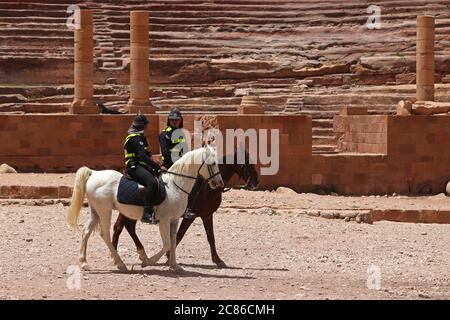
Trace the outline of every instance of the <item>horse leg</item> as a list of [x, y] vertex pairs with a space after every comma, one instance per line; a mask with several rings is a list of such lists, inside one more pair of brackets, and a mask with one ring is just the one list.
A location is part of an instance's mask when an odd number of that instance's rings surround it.
[[170, 249], [169, 264], [170, 270], [175, 271], [182, 271], [181, 267], [177, 265], [176, 260], [176, 255], [177, 237], [178, 219], [175, 219], [170, 222], [170, 245], [171, 243]]
[[117, 250], [119, 237], [124, 227], [125, 227], [128, 232], [133, 240], [136, 246], [140, 261], [144, 261], [148, 258], [146, 254], [145, 250], [142, 244], [136, 234], [135, 228], [137, 220], [130, 219], [120, 213], [114, 225], [114, 230], [112, 242], [115, 249]]
[[170, 232], [170, 221], [166, 220], [161, 220], [159, 224], [159, 228], [161, 237], [162, 238], [163, 246], [161, 250], [157, 253], [142, 263], [142, 267], [148, 266], [155, 265], [160, 259], [170, 248], [171, 244], [170, 239], [171, 241]]
[[216, 250], [215, 241], [214, 231], [213, 226], [213, 214], [204, 217], [201, 217], [203, 222], [204, 227], [206, 232], [208, 241], [210, 245], [212, 260], [219, 268], [225, 268], [226, 264], [220, 259]]
[[86, 255], [87, 247], [88, 240], [91, 234], [95, 227], [99, 222], [99, 218], [97, 214], [93, 208], [91, 206], [91, 214], [84, 226], [82, 234], [82, 239], [80, 247], [79, 260], [82, 270], [88, 270]]
[[[190, 226], [194, 221], [194, 219], [183, 219], [178, 230], [177, 235], [176, 243], [177, 245], [180, 243], [184, 236], [186, 232]], [[166, 254], [168, 259], [169, 259], [170, 252], [169, 252]]]
[[110, 230], [110, 229], [112, 210], [109, 210], [104, 212], [104, 214], [100, 214], [101, 235], [104, 241], [108, 248], [113, 259], [113, 263], [117, 266], [120, 271], [126, 271], [127, 269], [126, 265], [124, 263], [120, 257], [117, 251], [114, 247], [111, 241]]
[[139, 256], [139, 259], [143, 262], [147, 260], [148, 258], [144, 248], [138, 237], [136, 233], [136, 225], [137, 221], [132, 219], [126, 218], [125, 216], [125, 227], [128, 232], [133, 240], [136, 246], [136, 249]]
[[114, 233], [113, 234], [112, 243], [115, 249], [117, 250], [118, 245], [118, 241], [121, 233], [122, 232], [125, 225], [125, 221], [126, 217], [120, 213], [119, 213], [118, 217], [114, 225], [113, 229]]

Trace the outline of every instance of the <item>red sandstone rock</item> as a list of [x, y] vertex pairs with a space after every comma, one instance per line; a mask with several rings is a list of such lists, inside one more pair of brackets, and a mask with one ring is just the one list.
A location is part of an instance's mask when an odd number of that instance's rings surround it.
[[397, 106], [396, 114], [400, 116], [406, 116], [411, 115], [412, 111], [412, 102], [408, 101], [403, 101], [403, 100], [399, 102]]
[[[413, 84], [415, 79], [415, 16], [423, 12], [423, 3], [419, 1], [382, 5], [383, 25], [382, 30], [366, 30], [367, 4], [344, 1], [332, 4], [322, 3], [312, 6], [306, 2], [281, 0], [261, 3], [228, 1], [213, 4], [206, 2], [192, 4], [178, 0], [168, 3], [153, 3], [142, 6], [133, 1], [125, 1], [118, 6], [109, 1], [99, 1], [82, 5], [93, 8], [101, 15], [101, 22], [96, 22], [95, 83], [104, 84], [113, 77], [117, 82], [109, 97], [121, 98], [113, 103], [118, 107], [130, 97], [125, 86], [129, 84], [129, 10], [150, 10], [150, 79], [153, 88], [157, 83], [159, 88], [152, 91], [151, 100], [165, 111], [174, 103], [165, 99], [177, 100], [180, 105], [186, 102], [186, 110], [208, 112], [237, 112], [239, 105], [239, 99], [221, 100], [225, 95], [231, 98], [240, 97], [233, 92], [241, 88], [267, 85], [262, 79], [271, 79], [270, 86], [289, 78], [292, 83], [278, 84], [281, 91], [261, 93], [261, 100], [266, 103], [266, 112], [282, 113], [287, 102], [293, 95], [292, 81], [305, 77], [312, 77], [314, 85], [302, 90], [302, 96], [308, 96], [313, 92], [321, 96], [303, 105], [297, 112], [311, 116], [315, 119], [332, 119], [341, 106], [349, 106], [348, 94], [357, 95], [357, 102], [351, 103], [367, 106], [370, 112], [381, 114], [395, 111], [396, 101], [413, 98], [414, 92], [410, 88], [385, 86], [390, 83]], [[21, 84], [7, 94], [21, 94], [26, 84], [46, 84], [52, 89], [62, 84], [73, 83], [73, 31], [57, 27], [67, 18], [66, 3], [52, 4], [28, 0], [23, 2], [1, 2], [2, 18], [0, 58], [0, 83]], [[67, 112], [69, 103], [54, 94], [42, 94], [46, 101], [7, 103], [12, 98], [0, 93], [0, 111], [60, 113]], [[436, 19], [436, 81], [440, 81], [450, 70], [450, 61], [444, 39], [450, 28], [444, 20]], [[442, 8], [448, 4], [442, 0], [427, 4], [427, 13], [435, 16], [442, 13]], [[327, 139], [313, 139], [314, 147], [320, 144], [326, 143]], [[445, 99], [449, 95], [443, 88], [440, 95]], [[25, 92], [24, 97], [28, 99], [35, 94]], [[333, 140], [332, 133], [328, 132], [328, 142]], [[202, 87], [202, 90], [190, 90], [194, 86]], [[179, 86], [176, 90], [164, 86]], [[324, 93], [334, 98], [323, 97]], [[187, 100], [194, 97], [198, 100]]]
[[412, 113], [420, 115], [424, 115], [441, 114], [450, 112], [450, 103], [445, 102], [423, 101], [418, 101], [412, 105]]
[[367, 115], [367, 107], [341, 107], [339, 114], [339, 115], [343, 116], [362, 115]]
[[243, 96], [242, 99], [241, 104], [238, 109], [238, 113], [241, 114], [264, 114], [264, 106], [263, 106], [261, 101], [258, 96]]

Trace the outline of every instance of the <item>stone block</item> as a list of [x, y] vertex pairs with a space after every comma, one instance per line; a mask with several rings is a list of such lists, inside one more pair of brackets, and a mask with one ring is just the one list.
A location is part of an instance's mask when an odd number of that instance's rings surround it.
[[344, 116], [365, 115], [367, 115], [367, 107], [351, 107], [345, 106], [340, 108], [339, 115]]

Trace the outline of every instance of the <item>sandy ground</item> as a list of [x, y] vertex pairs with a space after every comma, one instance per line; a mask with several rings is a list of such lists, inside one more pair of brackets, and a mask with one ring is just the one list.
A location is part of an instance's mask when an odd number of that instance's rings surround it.
[[72, 187], [74, 183], [75, 177], [74, 173], [57, 174], [51, 173], [13, 173], [9, 174], [0, 174], [0, 185], [9, 185], [32, 186], [68, 186]]
[[[356, 197], [332, 195], [320, 195], [309, 193], [299, 194], [285, 193], [263, 192], [233, 191], [225, 194], [222, 207], [239, 209], [269, 207], [286, 211], [298, 211], [304, 209], [324, 210], [343, 209], [351, 210], [370, 209], [392, 209], [415, 210], [424, 209], [443, 210], [450, 210], [450, 198], [443, 194], [431, 196], [414, 197], [398, 195], [372, 196], [366, 196]], [[21, 173], [17, 174], [0, 174], [0, 186], [5, 185], [34, 186], [47, 186], [51, 187], [60, 186], [66, 186], [73, 187], [75, 174], [64, 174]]]
[[[216, 240], [219, 254], [230, 268], [220, 270], [211, 262], [209, 248], [200, 219], [196, 220], [177, 250], [178, 260], [185, 270], [180, 273], [173, 273], [163, 264], [142, 269], [130, 237], [124, 231], [119, 246], [119, 253], [131, 271], [127, 273], [119, 273], [113, 265], [104, 242], [97, 233], [91, 237], [88, 248], [88, 261], [92, 271], [81, 272], [80, 289], [72, 286], [73, 275], [67, 274], [68, 266], [76, 265], [80, 236], [66, 228], [65, 217], [67, 208], [60, 203], [46, 206], [32, 206], [21, 204], [0, 204], [0, 231], [2, 235], [0, 255], [0, 299], [104, 299], [379, 299], [450, 299], [450, 293], [450, 225], [393, 223], [381, 221], [371, 225], [345, 221], [338, 219], [331, 220], [299, 214], [305, 208], [327, 209], [386, 208], [450, 208], [450, 199], [442, 195], [418, 198], [398, 197], [343, 197], [308, 194], [280, 194], [269, 192], [232, 191], [225, 194], [223, 206], [215, 215]], [[158, 227], [138, 224], [138, 231], [149, 256], [159, 250], [161, 242]], [[83, 207], [83, 221], [89, 209]], [[274, 210], [257, 209], [271, 206]], [[71, 179], [70, 175], [59, 180]]]

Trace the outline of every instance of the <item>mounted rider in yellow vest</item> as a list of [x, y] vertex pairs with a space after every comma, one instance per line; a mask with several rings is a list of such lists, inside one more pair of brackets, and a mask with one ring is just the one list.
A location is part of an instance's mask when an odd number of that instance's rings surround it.
[[[186, 140], [185, 136], [181, 130], [176, 129], [183, 129], [183, 118], [181, 113], [178, 108], [174, 108], [170, 111], [167, 122], [167, 127], [161, 132], [159, 139], [161, 150], [163, 165], [168, 171], [173, 164], [173, 163], [181, 157], [186, 151], [190, 150], [190, 146], [188, 146]], [[189, 205], [183, 217], [185, 218], [192, 219], [196, 217], [195, 213], [189, 210]], [[189, 199], [189, 204], [193, 200]]]
[[161, 170], [159, 164], [152, 160], [150, 151], [148, 149], [148, 143], [143, 131], [147, 126], [149, 122], [143, 114], [138, 114], [135, 118], [127, 133], [124, 144], [126, 172], [130, 177], [140, 184], [146, 187], [144, 202], [144, 213], [141, 221], [146, 223], [155, 224], [159, 222], [155, 217], [153, 208], [154, 202], [158, 195], [158, 182], [157, 177], [161, 174]]

